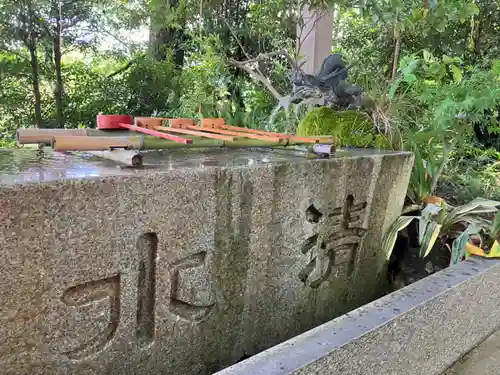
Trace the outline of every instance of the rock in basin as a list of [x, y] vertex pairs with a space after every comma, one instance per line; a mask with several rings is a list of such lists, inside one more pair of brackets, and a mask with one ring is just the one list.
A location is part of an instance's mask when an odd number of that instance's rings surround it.
[[209, 374], [325, 322], [381, 295], [385, 284], [384, 257], [380, 249], [382, 234], [401, 211], [413, 160], [409, 153], [362, 150], [340, 151], [331, 159], [310, 159], [288, 153], [242, 150], [222, 150], [205, 153], [147, 153], [144, 164], [157, 163], [157, 168], [140, 170], [120, 169], [112, 163], [63, 154], [0, 150], [0, 274], [0, 366], [3, 374], [29, 375], [34, 374], [175, 374], [198, 375]]

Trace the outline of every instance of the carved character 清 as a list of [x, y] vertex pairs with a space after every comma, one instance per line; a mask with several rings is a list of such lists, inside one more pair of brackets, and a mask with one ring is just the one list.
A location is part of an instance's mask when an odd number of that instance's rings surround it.
[[302, 246], [302, 254], [310, 254], [310, 261], [299, 274], [299, 279], [312, 288], [318, 288], [332, 273], [335, 268], [338, 274], [343, 268], [347, 273], [347, 277], [351, 276], [354, 269], [358, 249], [366, 233], [366, 229], [361, 226], [364, 211], [367, 206], [367, 202], [355, 203], [353, 196], [349, 195], [346, 199], [343, 206], [334, 208], [323, 214], [312, 205], [306, 210], [306, 221], [319, 225], [316, 234], [306, 239]]

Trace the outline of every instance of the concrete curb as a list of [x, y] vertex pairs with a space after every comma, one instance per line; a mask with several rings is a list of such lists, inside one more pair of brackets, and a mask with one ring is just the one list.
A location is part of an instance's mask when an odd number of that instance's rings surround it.
[[500, 318], [496, 312], [500, 303], [500, 260], [473, 258], [437, 273], [280, 344], [219, 372], [215, 375], [239, 375], [332, 374], [367, 375], [371, 374], [424, 375], [440, 374], [499, 327]]

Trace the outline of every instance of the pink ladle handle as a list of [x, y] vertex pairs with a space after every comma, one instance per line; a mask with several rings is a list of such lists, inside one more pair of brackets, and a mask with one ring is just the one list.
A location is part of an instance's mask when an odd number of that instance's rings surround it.
[[126, 129], [131, 130], [158, 137], [170, 140], [178, 143], [187, 144], [192, 144], [192, 140], [191, 139], [187, 139], [173, 135], [172, 135], [154, 130], [144, 128], [133, 125], [121, 123], [120, 122], [119, 126]]

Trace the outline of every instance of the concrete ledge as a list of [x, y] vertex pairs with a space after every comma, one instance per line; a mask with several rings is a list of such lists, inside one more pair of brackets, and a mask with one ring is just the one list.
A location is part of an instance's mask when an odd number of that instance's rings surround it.
[[442, 271], [311, 330], [217, 373], [217, 375], [239, 375], [332, 374], [367, 375], [371, 374], [424, 375], [440, 374], [499, 327], [500, 318], [496, 312], [500, 303], [500, 261], [474, 258]]

